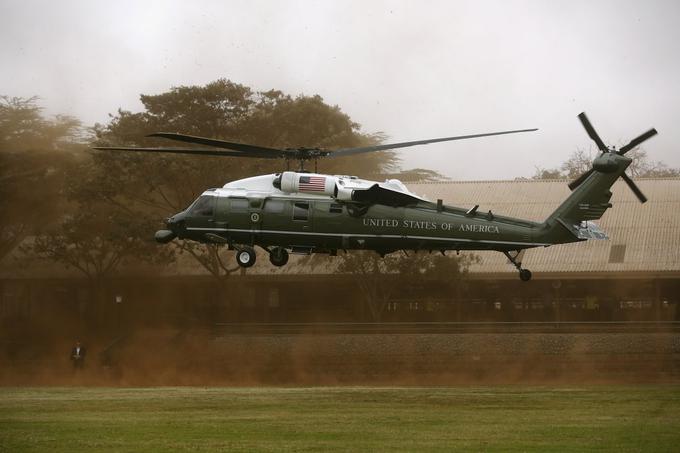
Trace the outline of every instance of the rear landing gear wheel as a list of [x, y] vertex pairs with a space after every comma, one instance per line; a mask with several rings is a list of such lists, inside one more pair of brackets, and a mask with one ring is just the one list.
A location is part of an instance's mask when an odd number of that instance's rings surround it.
[[287, 263], [289, 259], [289, 255], [287, 250], [281, 247], [276, 247], [271, 250], [269, 257], [270, 261], [273, 265], [280, 267], [283, 266]]
[[240, 267], [246, 268], [251, 267], [255, 263], [256, 259], [256, 255], [255, 250], [249, 246], [245, 246], [237, 250], [236, 257], [237, 262]]
[[521, 256], [519, 251], [513, 256], [507, 251], [501, 251], [508, 259], [517, 269], [519, 273], [520, 280], [525, 281], [529, 281], [532, 277], [532, 273], [527, 269], [523, 269], [521, 266], [521, 262], [519, 262], [517, 258]]

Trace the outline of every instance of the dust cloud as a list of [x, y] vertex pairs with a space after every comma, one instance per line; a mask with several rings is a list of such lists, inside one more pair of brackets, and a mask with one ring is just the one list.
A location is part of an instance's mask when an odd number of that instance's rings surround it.
[[[538, 330], [524, 332], [507, 328], [434, 332], [425, 323], [403, 332], [387, 329], [372, 331], [338, 331], [336, 322], [361, 320], [361, 313], [345, 312], [346, 305], [328, 303], [322, 307], [310, 300], [293, 307], [279, 307], [277, 320], [266, 306], [242, 304], [236, 307], [232, 300], [247, 300], [247, 294], [226, 301], [201, 296], [195, 290], [189, 304], [184, 293], [178, 292], [172, 297], [125, 301], [127, 311], [115, 312], [119, 307], [92, 307], [82, 312], [68, 297], [65, 304], [31, 311], [30, 315], [3, 322], [0, 331], [0, 386], [43, 385], [144, 386], [367, 385], [418, 385], [654, 383], [680, 382], [680, 333], [673, 327], [648, 331], [556, 330], [551, 323]], [[632, 308], [600, 303], [598, 310], [574, 304], [545, 305], [532, 310], [531, 305], [503, 304], [500, 311], [493, 302], [483, 307], [458, 302], [448, 311], [434, 312], [439, 318], [417, 321], [520, 321], [621, 320], [625, 321], [674, 320], [676, 305], [631, 304]], [[75, 341], [79, 339], [88, 350], [84, 369], [73, 369], [69, 356]], [[283, 322], [314, 323], [314, 328], [280, 329]], [[529, 300], [541, 281], [516, 296]], [[625, 289], [629, 293], [649, 293], [647, 287]], [[246, 328], [265, 319], [271, 323], [257, 329]], [[215, 324], [215, 320], [232, 320], [230, 325]], [[608, 287], [601, 289], [611, 296], [615, 291]]]
[[176, 386], [327, 385], [439, 385], [572, 383], [577, 384], [663, 382], [680, 382], [680, 367], [676, 358], [680, 348], [680, 335], [675, 333], [635, 334], [555, 334], [470, 333], [448, 334], [340, 334], [336, 333], [256, 334], [223, 334], [213, 329], [180, 330], [168, 328], [144, 328], [122, 337], [113, 345], [97, 340], [81, 339], [88, 349], [85, 367], [81, 370], [72, 368], [69, 359], [71, 343], [62, 339], [34, 349], [30, 357], [12, 353], [12, 345], [6, 345], [0, 363], [0, 385], [11, 386], [35, 385]]

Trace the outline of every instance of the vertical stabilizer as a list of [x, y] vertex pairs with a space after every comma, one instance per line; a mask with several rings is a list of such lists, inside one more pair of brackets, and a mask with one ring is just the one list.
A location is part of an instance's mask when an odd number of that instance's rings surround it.
[[610, 190], [613, 184], [621, 177], [641, 202], [645, 203], [647, 199], [634, 182], [624, 173], [633, 160], [624, 155], [658, 133], [655, 129], [651, 129], [640, 135], [618, 150], [606, 146], [597, 133], [584, 112], [578, 116], [590, 138], [594, 141], [601, 153], [593, 162], [592, 168], [570, 183], [569, 187], [573, 192], [546, 220], [543, 224], [541, 240], [554, 243], [571, 242], [589, 239], [605, 239], [606, 235], [591, 221], [600, 219], [606, 210], [613, 206], [610, 202], [612, 194]]

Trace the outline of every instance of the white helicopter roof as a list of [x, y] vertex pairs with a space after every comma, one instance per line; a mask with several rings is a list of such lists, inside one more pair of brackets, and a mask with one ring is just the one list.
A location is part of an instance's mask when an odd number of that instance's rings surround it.
[[[275, 197], [297, 197], [325, 199], [331, 198], [330, 194], [315, 194], [307, 192], [303, 193], [297, 192], [285, 192], [273, 186], [274, 180], [278, 178], [281, 174], [268, 174], [251, 177], [229, 182], [221, 188], [213, 189], [205, 191], [203, 195], [208, 195], [225, 197], [234, 196], [257, 196], [262, 197], [266, 196]], [[338, 175], [325, 175], [309, 173], [300, 174], [300, 175], [311, 176], [320, 176], [334, 179], [339, 186], [349, 190], [367, 190], [377, 184], [381, 187], [388, 190], [405, 194], [426, 201], [426, 199], [418, 196], [413, 193], [400, 181], [396, 179], [391, 179], [381, 183], [374, 181], [360, 179], [354, 176]]]

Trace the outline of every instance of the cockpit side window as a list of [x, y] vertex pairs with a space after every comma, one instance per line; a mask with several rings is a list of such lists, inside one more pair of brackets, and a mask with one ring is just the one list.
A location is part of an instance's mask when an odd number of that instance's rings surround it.
[[198, 198], [191, 208], [190, 214], [196, 216], [210, 217], [214, 215], [215, 197], [206, 195]]

